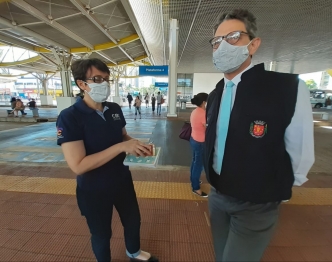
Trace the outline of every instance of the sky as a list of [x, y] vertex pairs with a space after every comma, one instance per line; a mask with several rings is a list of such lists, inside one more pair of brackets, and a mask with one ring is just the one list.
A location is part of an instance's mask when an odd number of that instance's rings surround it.
[[299, 76], [302, 80], [306, 81], [312, 79], [316, 82], [319, 87], [321, 79], [322, 73], [323, 72], [313, 72], [315, 73], [302, 74]]

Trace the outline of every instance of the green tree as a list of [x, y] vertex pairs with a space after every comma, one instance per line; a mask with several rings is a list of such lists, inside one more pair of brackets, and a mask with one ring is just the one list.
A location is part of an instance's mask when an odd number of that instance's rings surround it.
[[317, 89], [317, 83], [312, 79], [310, 79], [305, 82], [309, 90], [310, 89]]

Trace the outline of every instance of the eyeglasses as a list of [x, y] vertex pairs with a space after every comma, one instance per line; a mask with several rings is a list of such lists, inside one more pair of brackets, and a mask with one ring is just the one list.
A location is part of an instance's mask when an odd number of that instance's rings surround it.
[[224, 40], [228, 43], [232, 45], [236, 44], [239, 40], [241, 36], [241, 34], [245, 34], [251, 37], [251, 36], [249, 33], [241, 31], [233, 31], [235, 32], [230, 32], [230, 33], [224, 36], [217, 36], [211, 39], [209, 42], [211, 45], [213, 49], [217, 49], [222, 41]]
[[105, 81], [109, 83], [111, 83], [114, 81], [107, 78], [103, 78], [103, 77], [98, 75], [90, 78], [85, 79], [87, 80], [91, 80], [95, 83], [101, 83]]

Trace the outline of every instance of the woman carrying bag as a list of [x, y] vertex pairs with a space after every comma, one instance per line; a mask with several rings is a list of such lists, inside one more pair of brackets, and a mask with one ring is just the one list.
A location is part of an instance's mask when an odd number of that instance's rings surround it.
[[141, 103], [142, 103], [139, 97], [140, 96], [137, 96], [134, 103], [135, 111], [135, 119], [133, 120], [137, 120], [136, 119], [137, 114], [138, 112], [141, 120]]
[[191, 103], [197, 107], [191, 114], [190, 120], [192, 129], [190, 141], [191, 149], [192, 147], [193, 157], [190, 172], [190, 177], [192, 189], [193, 193], [201, 197], [208, 197], [208, 195], [200, 189], [200, 177], [203, 170], [203, 145], [205, 140], [206, 122], [206, 102], [208, 97], [208, 93], [200, 93], [196, 95], [191, 99]]

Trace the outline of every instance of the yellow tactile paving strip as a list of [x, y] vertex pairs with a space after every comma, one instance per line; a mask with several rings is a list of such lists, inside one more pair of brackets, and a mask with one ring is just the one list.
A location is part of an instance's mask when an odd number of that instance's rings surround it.
[[[67, 179], [38, 177], [16, 176], [10, 176], [0, 175], [0, 190], [5, 191], [20, 192], [41, 193], [54, 194], [75, 195], [76, 187], [76, 179]], [[191, 192], [189, 183], [161, 182], [139, 181], [134, 181], [137, 197], [142, 198], [170, 199], [183, 200], [201, 200], [205, 201], [208, 199], [201, 198], [196, 196]], [[332, 205], [332, 188], [305, 188], [297, 187], [293, 189], [293, 198], [286, 204], [301, 205]], [[209, 185], [203, 183], [202, 188], [205, 192], [209, 192]]]

